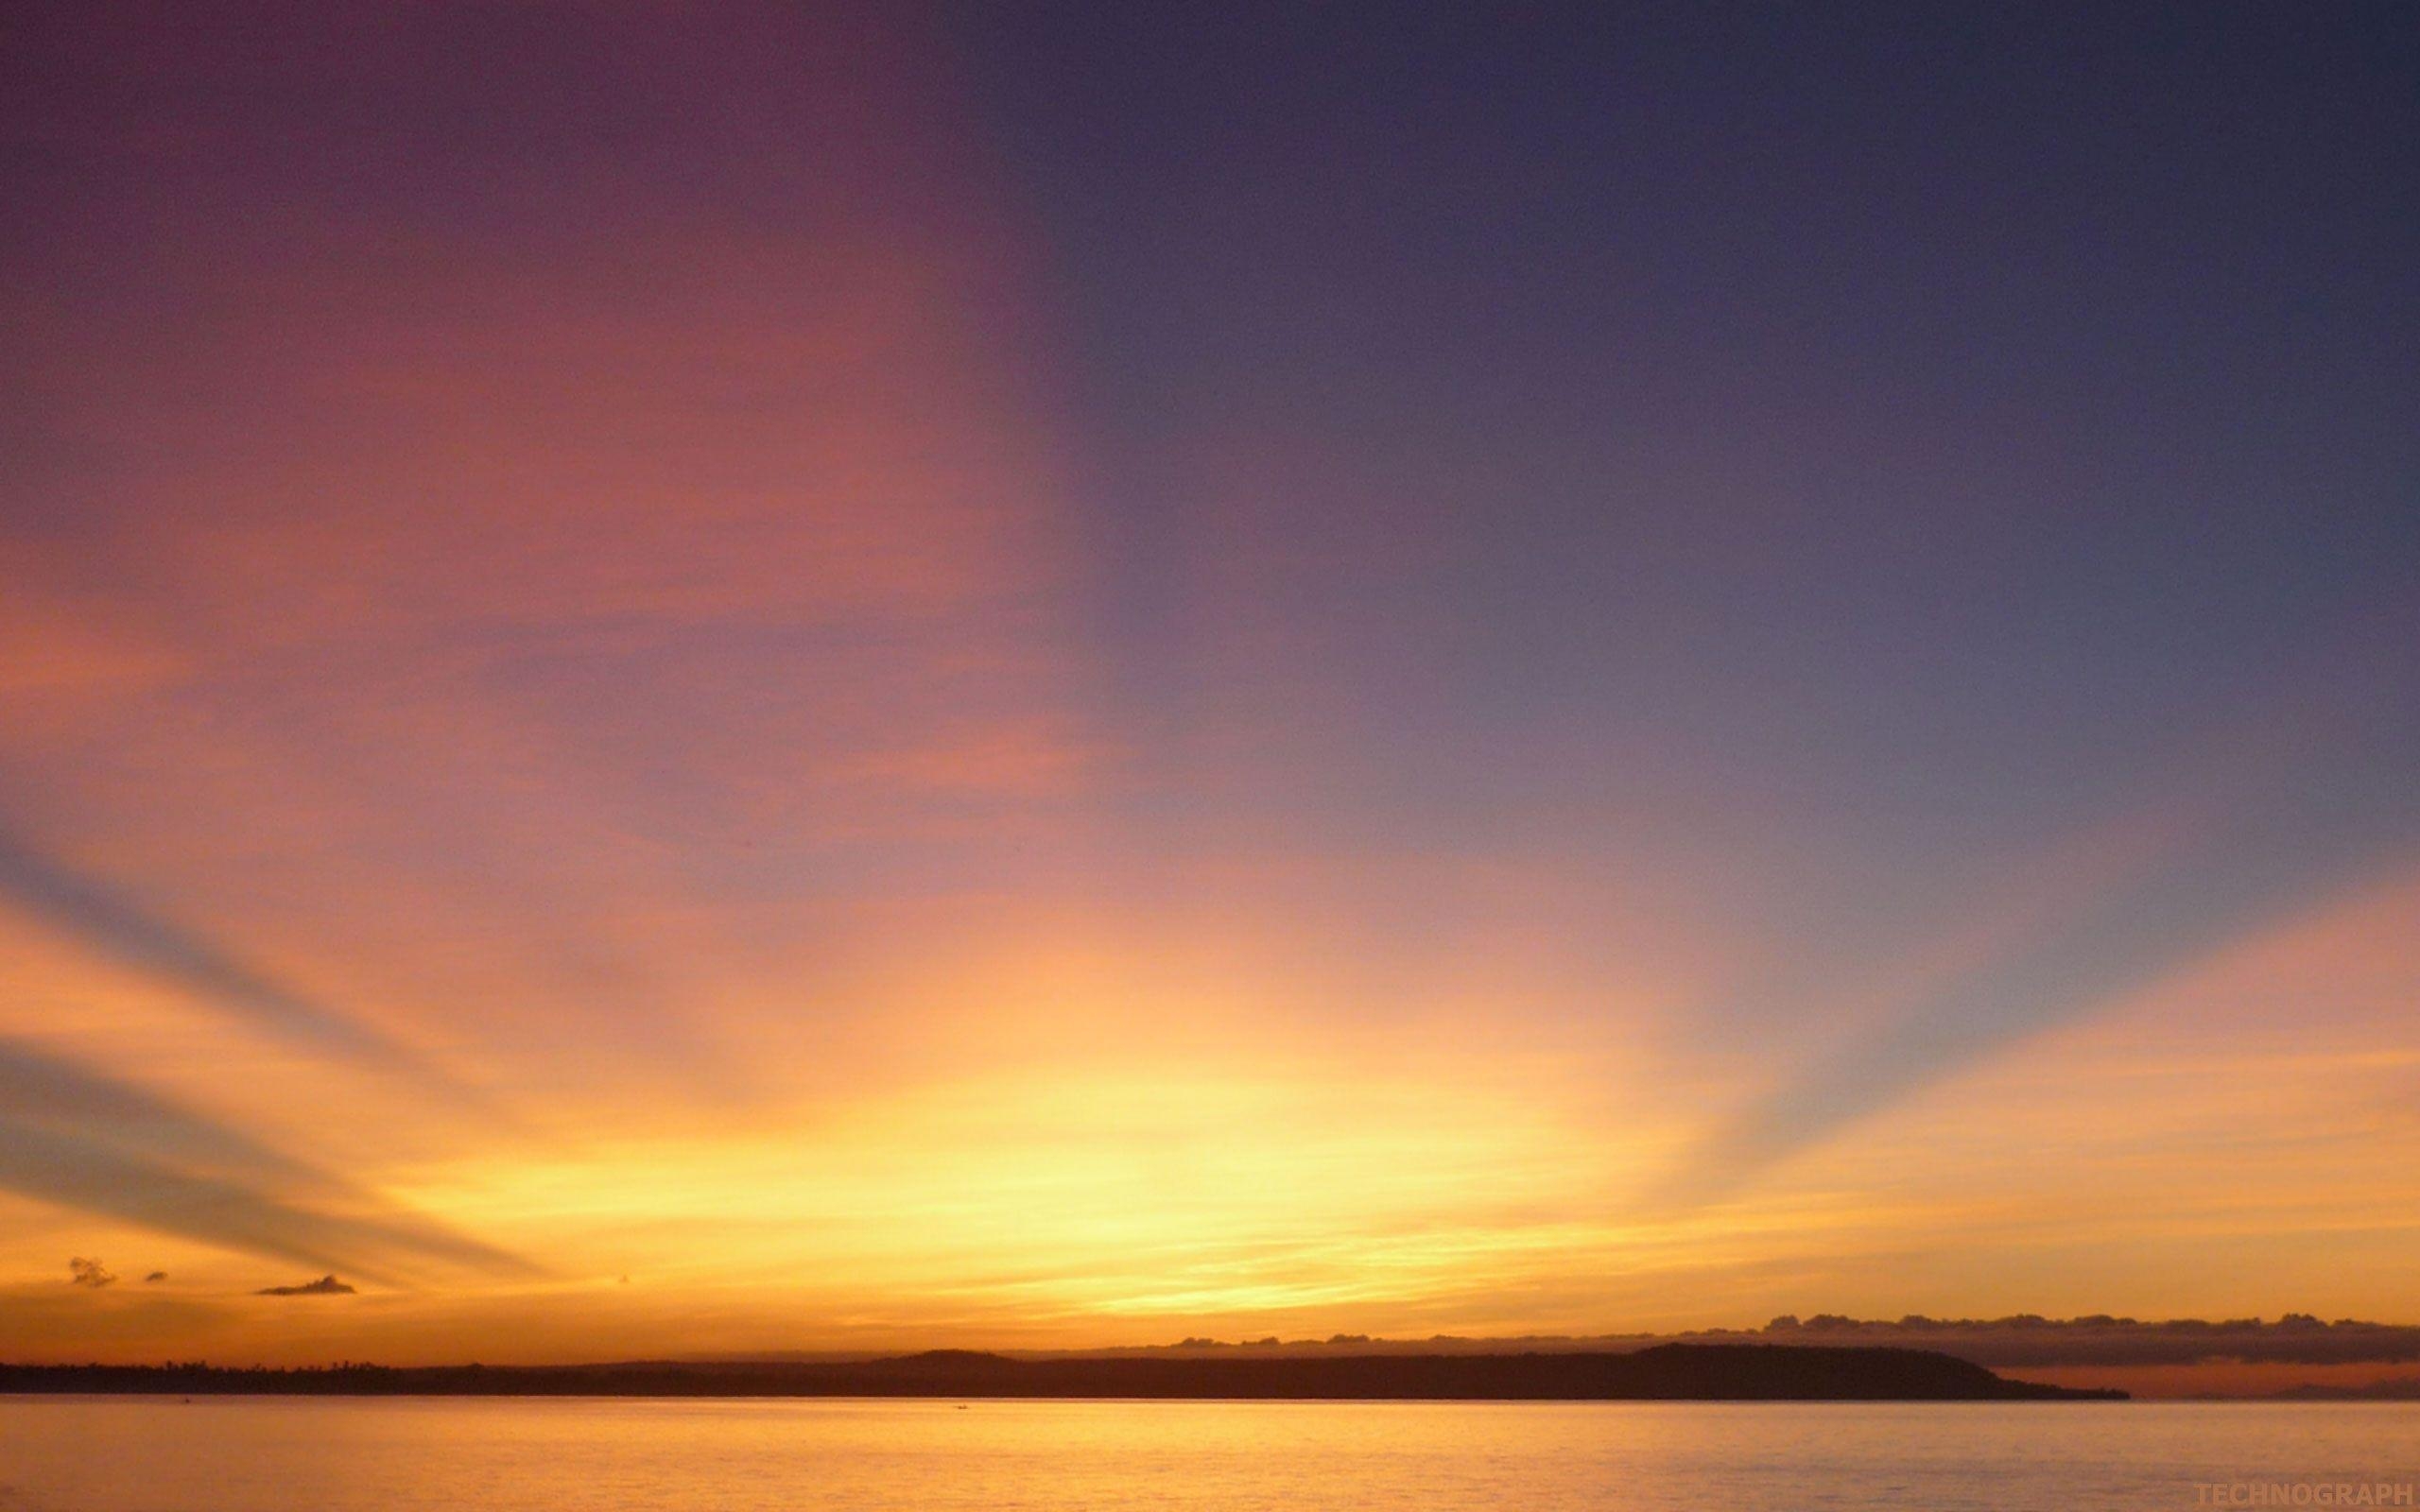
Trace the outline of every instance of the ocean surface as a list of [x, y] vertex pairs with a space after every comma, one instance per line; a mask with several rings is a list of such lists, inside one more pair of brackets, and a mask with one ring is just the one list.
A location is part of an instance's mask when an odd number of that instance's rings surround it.
[[2034, 1509], [2054, 1512], [2234, 1505], [2343, 1505], [2346, 1486], [2410, 1506], [2420, 1472], [2420, 1404], [1825, 1404], [1064, 1401], [352, 1399], [0, 1398], [0, 1508], [8, 1512], [407, 1512], [411, 1509], [571, 1512], [909, 1509], [1300, 1512], [1304, 1509]]

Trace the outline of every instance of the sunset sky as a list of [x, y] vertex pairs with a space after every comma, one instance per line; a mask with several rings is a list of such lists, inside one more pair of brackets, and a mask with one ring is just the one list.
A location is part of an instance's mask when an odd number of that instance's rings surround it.
[[[178, 5], [12, 4], [0, 29], [0, 1358], [427, 1362], [1294, 1335], [1581, 1332], [1754, 1325], [1778, 1313], [2420, 1318], [2420, 27], [2400, 5], [1803, 7]], [[333, 1272], [354, 1295], [256, 1296]]]

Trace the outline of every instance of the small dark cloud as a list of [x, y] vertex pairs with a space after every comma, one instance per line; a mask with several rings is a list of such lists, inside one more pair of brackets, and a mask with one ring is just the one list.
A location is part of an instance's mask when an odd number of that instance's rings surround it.
[[99, 1289], [114, 1283], [118, 1279], [115, 1274], [108, 1271], [99, 1260], [78, 1256], [69, 1260], [72, 1285], [93, 1289]]
[[264, 1288], [254, 1295], [277, 1297], [355, 1294], [356, 1288], [338, 1280], [331, 1273], [309, 1282]]
[[146, 1275], [144, 1280], [146, 1284], [154, 1284], [166, 1281], [168, 1277], [166, 1272], [156, 1270]]

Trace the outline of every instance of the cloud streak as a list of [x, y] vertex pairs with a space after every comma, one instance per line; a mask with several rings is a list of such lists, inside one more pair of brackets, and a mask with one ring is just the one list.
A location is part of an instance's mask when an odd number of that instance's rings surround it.
[[4, 832], [0, 832], [0, 894], [118, 962], [164, 977], [241, 1013], [265, 1028], [333, 1052], [366, 1060], [383, 1060], [398, 1054], [398, 1046], [336, 1011], [290, 990], [221, 946], [170, 921], [99, 881], [78, 873]]
[[516, 1255], [462, 1235], [154, 1095], [11, 1043], [0, 1045], [0, 1187], [69, 1208], [246, 1252], [332, 1269], [340, 1265], [384, 1279], [434, 1264], [504, 1276], [535, 1274], [537, 1268]]
[[0, 829], [0, 896], [52, 924], [98, 954], [164, 979], [274, 1035], [401, 1077], [458, 1104], [475, 1096], [413, 1051], [333, 1007], [290, 989], [228, 948], [144, 906], [128, 895], [60, 862]]
[[[2357, 884], [2420, 847], [2420, 807], [2396, 757], [2414, 736], [2410, 711], [2377, 692], [2403, 682], [2372, 653], [2353, 656], [2275, 703], [2263, 722], [2196, 748], [2212, 752], [2157, 798], [2065, 850], [2047, 879], [2066, 900], [1964, 932], [1989, 943], [1975, 958], [1912, 994], [1879, 1024], [1847, 1039], [1718, 1126], [1649, 1195], [1651, 1206], [1667, 1210], [1722, 1200], [1789, 1158], [2038, 1032], [2096, 1010], [2290, 912]], [[2371, 636], [2392, 646], [2413, 616], [2393, 612], [2363, 622]]]
[[172, 1149], [182, 1165], [251, 1184], [341, 1194], [343, 1183], [240, 1132], [202, 1117], [140, 1088], [103, 1076], [14, 1040], [0, 1038], [0, 1116], [13, 1123], [70, 1131], [94, 1143], [135, 1154]]

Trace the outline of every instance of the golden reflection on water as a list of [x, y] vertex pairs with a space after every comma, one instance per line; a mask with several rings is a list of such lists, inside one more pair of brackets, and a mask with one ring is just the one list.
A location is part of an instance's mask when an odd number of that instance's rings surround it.
[[2420, 1404], [1828, 1404], [738, 1400], [157, 1399], [0, 1400], [0, 1508], [8, 1512], [398, 1512], [476, 1507], [486, 1512], [617, 1512], [673, 1507], [717, 1512], [811, 1509], [1193, 1508], [1215, 1512], [1383, 1508], [1690, 1509], [1910, 1508], [2079, 1512], [2196, 1505], [2197, 1486], [2243, 1482], [2409, 1483], [2420, 1475]]

